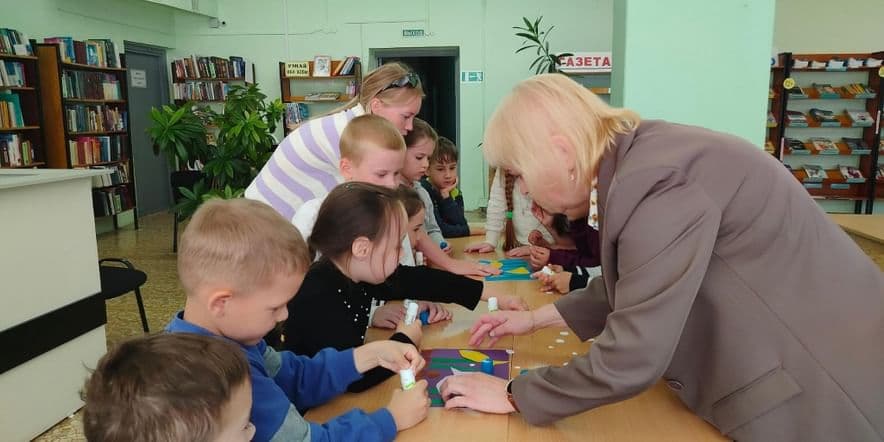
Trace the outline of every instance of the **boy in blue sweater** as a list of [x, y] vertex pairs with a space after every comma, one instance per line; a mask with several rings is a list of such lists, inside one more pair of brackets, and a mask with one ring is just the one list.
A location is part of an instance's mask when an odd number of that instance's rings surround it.
[[322, 441], [331, 440], [392, 441], [397, 433], [425, 419], [429, 405], [425, 381], [406, 391], [397, 390], [386, 408], [369, 413], [356, 409], [320, 425], [305, 421], [299, 411], [317, 406], [346, 391], [348, 385], [361, 378], [362, 373], [379, 366], [392, 370], [411, 368], [418, 372], [425, 363], [413, 345], [390, 341], [378, 341], [343, 351], [324, 349], [311, 358], [297, 356], [289, 352], [276, 352], [263, 341], [263, 336], [288, 316], [287, 303], [297, 293], [310, 263], [307, 246], [296, 229], [269, 206], [253, 200], [209, 200], [196, 212], [182, 236], [178, 254], [178, 275], [187, 296], [184, 310], [176, 315], [166, 329], [170, 332], [224, 337], [238, 344], [248, 359], [252, 388], [251, 422], [255, 425], [254, 441]]
[[444, 137], [439, 137], [435, 148], [429, 158], [429, 166], [427, 172], [427, 176], [421, 179], [421, 184], [428, 193], [433, 204], [433, 211], [443, 237], [447, 238], [462, 237], [473, 235], [484, 234], [484, 229], [471, 229], [465, 217], [463, 198], [457, 185], [458, 179], [458, 150], [456, 144]]

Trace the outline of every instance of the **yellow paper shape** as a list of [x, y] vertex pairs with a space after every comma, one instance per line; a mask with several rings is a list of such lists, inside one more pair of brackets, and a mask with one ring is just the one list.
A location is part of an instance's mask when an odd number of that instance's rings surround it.
[[[477, 351], [466, 349], [468, 350], [459, 350], [460, 355], [464, 358], [473, 362], [480, 363], [484, 360], [489, 357], [485, 354]], [[504, 364], [507, 361], [493, 361], [494, 365]]]
[[519, 267], [509, 271], [509, 273], [516, 274], [528, 274], [530, 273], [529, 270], [524, 267]]

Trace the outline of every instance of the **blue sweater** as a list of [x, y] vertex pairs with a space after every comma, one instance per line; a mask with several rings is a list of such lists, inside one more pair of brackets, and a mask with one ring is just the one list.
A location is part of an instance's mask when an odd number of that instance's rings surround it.
[[470, 229], [464, 213], [464, 205], [462, 195], [458, 189], [454, 189], [448, 198], [442, 198], [441, 194], [429, 181], [427, 177], [423, 177], [420, 182], [424, 189], [428, 192], [433, 204], [433, 208], [436, 220], [441, 230], [442, 235], [446, 238], [463, 237], [470, 235]]
[[[253, 401], [250, 420], [257, 428], [253, 441], [259, 442], [272, 441], [393, 441], [397, 431], [393, 417], [385, 407], [371, 414], [355, 409], [322, 425], [306, 422], [297, 410], [317, 406], [346, 391], [348, 385], [362, 377], [356, 368], [352, 349], [341, 351], [326, 348], [311, 358], [295, 355], [290, 352], [276, 352], [262, 340], [256, 345], [239, 344], [245, 353], [249, 362]], [[183, 312], [179, 312], [166, 327], [166, 331], [216, 336], [207, 330], [183, 319]]]

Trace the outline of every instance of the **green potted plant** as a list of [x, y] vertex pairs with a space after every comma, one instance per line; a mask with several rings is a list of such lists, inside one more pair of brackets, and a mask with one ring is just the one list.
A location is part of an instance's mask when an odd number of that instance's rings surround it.
[[523, 16], [524, 27], [518, 26], [512, 28], [518, 31], [514, 34], [525, 39], [522, 43], [522, 46], [514, 52], [519, 53], [525, 50], [534, 49], [537, 56], [533, 61], [529, 67], [536, 75], [544, 72], [551, 73], [559, 72], [557, 64], [560, 57], [574, 55], [571, 53], [551, 53], [548, 38], [554, 26], [550, 26], [545, 31], [541, 30], [541, 22], [543, 17], [541, 16], [533, 22]]
[[[175, 169], [182, 170], [195, 166], [202, 165], [201, 176], [192, 187], [181, 187], [177, 189], [181, 196], [173, 209], [181, 220], [188, 218], [206, 200], [218, 197], [227, 199], [241, 197], [245, 189], [270, 157], [275, 143], [273, 135], [284, 108], [279, 98], [267, 104], [266, 97], [254, 83], [244, 86], [237, 85], [231, 86], [221, 114], [206, 107], [195, 106], [191, 101], [178, 107], [165, 106], [161, 109], [152, 108], [151, 117], [154, 125], [147, 129], [154, 141], [155, 153], [165, 152]], [[217, 131], [217, 136], [210, 138], [210, 130]]]

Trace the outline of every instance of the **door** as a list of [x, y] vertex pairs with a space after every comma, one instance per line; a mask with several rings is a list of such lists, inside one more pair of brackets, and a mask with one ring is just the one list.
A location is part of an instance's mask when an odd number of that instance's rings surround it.
[[169, 84], [167, 75], [165, 49], [126, 41], [125, 45], [126, 55], [126, 63], [129, 73], [128, 86], [129, 114], [135, 178], [136, 196], [139, 216], [155, 213], [168, 210], [172, 203], [170, 187], [170, 169], [165, 154], [155, 155], [152, 147], [153, 143], [146, 131], [151, 124], [150, 111], [152, 107], [159, 107], [169, 103]]

